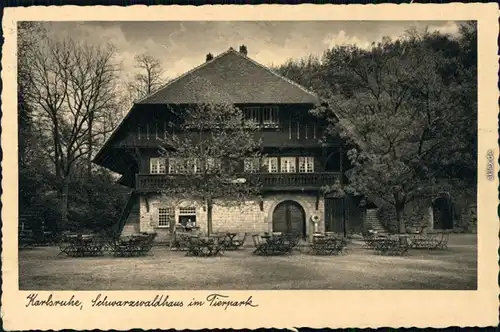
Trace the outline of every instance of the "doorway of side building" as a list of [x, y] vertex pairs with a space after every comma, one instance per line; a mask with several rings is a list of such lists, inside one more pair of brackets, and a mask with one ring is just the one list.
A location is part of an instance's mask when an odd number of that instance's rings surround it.
[[278, 204], [274, 210], [273, 215], [273, 232], [294, 233], [298, 233], [305, 237], [306, 233], [305, 212], [301, 205], [294, 201], [288, 200]]
[[454, 225], [454, 218], [453, 204], [448, 197], [439, 197], [432, 203], [433, 211], [434, 229], [452, 229]]
[[355, 196], [347, 195], [344, 197], [325, 197], [324, 205], [325, 217], [325, 232], [333, 232], [343, 234], [354, 232], [358, 232], [359, 233], [363, 231], [363, 227], [364, 217], [362, 209], [360, 205], [362, 198], [361, 196]]

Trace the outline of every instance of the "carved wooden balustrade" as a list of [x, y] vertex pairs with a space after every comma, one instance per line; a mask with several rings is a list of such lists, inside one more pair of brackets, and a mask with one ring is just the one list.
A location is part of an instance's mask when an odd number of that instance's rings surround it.
[[[319, 173], [247, 173], [238, 175], [236, 178], [244, 178], [250, 181], [255, 181], [260, 182], [262, 189], [268, 191], [291, 190], [317, 190], [323, 186], [328, 185], [333, 185], [338, 181], [342, 181], [341, 173], [325, 172]], [[138, 174], [136, 177], [136, 189], [140, 191], [159, 191], [168, 186], [181, 186], [188, 181], [193, 180], [187, 175], [155, 174]]]

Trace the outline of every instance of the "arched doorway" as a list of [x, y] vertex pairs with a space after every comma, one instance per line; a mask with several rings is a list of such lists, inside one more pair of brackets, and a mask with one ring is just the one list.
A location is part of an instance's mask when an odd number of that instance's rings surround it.
[[305, 214], [304, 210], [301, 205], [294, 201], [289, 200], [279, 203], [274, 210], [273, 215], [273, 232], [294, 233], [299, 233], [305, 236], [306, 232]]
[[432, 203], [433, 211], [434, 229], [453, 229], [453, 215], [454, 217], [453, 210], [453, 205], [448, 197], [439, 197]]

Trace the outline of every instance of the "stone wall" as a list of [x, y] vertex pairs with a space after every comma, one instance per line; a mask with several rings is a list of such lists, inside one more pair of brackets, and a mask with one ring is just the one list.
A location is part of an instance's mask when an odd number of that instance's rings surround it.
[[[433, 213], [431, 205], [431, 200], [427, 199], [422, 199], [420, 200], [416, 200], [406, 204], [401, 216], [405, 223], [405, 227], [408, 229], [412, 229], [419, 230], [422, 226], [427, 226], [427, 230], [433, 230]], [[378, 208], [377, 216], [383, 225], [390, 231], [394, 233], [399, 233], [399, 226], [397, 221], [395, 208], [389, 204]]]
[[[434, 229], [434, 215], [432, 205], [433, 200], [429, 198], [423, 198], [406, 204], [402, 217], [404, 219], [406, 228], [420, 229], [423, 226], [427, 226], [428, 231]], [[469, 203], [469, 200], [465, 200], [451, 199], [455, 205], [454, 220], [454, 230], [458, 232], [464, 232], [475, 233], [477, 229], [477, 207], [476, 203]], [[388, 205], [378, 208], [377, 216], [387, 229], [393, 232], [398, 232], [398, 226], [394, 207]]]
[[[317, 231], [324, 231], [324, 200], [320, 197], [316, 210], [316, 195], [312, 195], [300, 193], [294, 194], [279, 194], [267, 195], [262, 198], [262, 204], [260, 197], [239, 206], [235, 205], [217, 203], [214, 205], [212, 213], [212, 228], [214, 232], [225, 232], [223, 231], [258, 233], [267, 232], [272, 232], [272, 218], [274, 210], [278, 204], [284, 201], [291, 200], [296, 202], [301, 205], [305, 212], [306, 232], [310, 237], [314, 231], [314, 226], [311, 220], [312, 215], [317, 215], [321, 218], [317, 226]], [[175, 221], [179, 220], [179, 207], [195, 207], [197, 224], [202, 232], [206, 232], [207, 222], [207, 215], [206, 206], [197, 202], [182, 200], [176, 200], [158, 194], [157, 195], [140, 196], [140, 232], [156, 232], [158, 241], [162, 241], [169, 238], [170, 229], [163, 227], [158, 227], [158, 207], [175, 207]]]

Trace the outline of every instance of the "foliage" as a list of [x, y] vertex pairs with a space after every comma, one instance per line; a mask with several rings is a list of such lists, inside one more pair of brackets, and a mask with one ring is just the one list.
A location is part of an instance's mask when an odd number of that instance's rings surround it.
[[40, 41], [25, 56], [26, 63], [29, 68], [29, 89], [26, 94], [32, 113], [33, 130], [41, 150], [54, 167], [56, 183], [59, 187], [62, 223], [66, 222], [68, 207], [68, 198], [69, 183], [76, 165], [83, 157], [87, 157], [87, 173], [91, 175], [91, 159], [95, 139], [112, 130], [108, 125], [109, 111], [115, 109], [116, 101], [114, 92], [116, 76], [116, 69], [113, 63], [114, 49], [111, 45], [104, 47], [85, 44], [66, 39], [62, 40], [47, 38]]
[[[109, 173], [92, 168], [90, 162], [95, 146], [99, 146], [116, 124], [116, 111], [119, 105], [116, 97], [117, 69], [114, 62], [114, 49], [112, 45], [91, 45], [66, 39], [57, 39], [46, 35], [43, 23], [21, 22], [18, 27], [18, 85], [19, 101], [18, 106], [19, 138], [19, 213], [35, 213], [38, 218], [31, 218], [32, 227], [37, 228], [43, 222], [46, 229], [58, 231], [72, 226], [76, 229], [83, 227], [100, 228], [114, 218], [119, 206], [123, 207], [123, 199], [119, 194], [123, 189], [115, 184]], [[78, 219], [93, 221], [74, 224]]]
[[326, 118], [329, 122], [328, 138], [340, 135], [345, 140], [351, 167], [347, 172], [350, 182], [345, 191], [362, 192], [379, 205], [388, 204], [394, 208], [399, 222], [399, 231], [404, 232], [404, 219], [402, 215], [405, 205], [415, 199], [442, 191], [460, 191], [475, 185], [476, 178], [477, 134], [475, 126], [469, 124], [477, 122], [476, 53], [476, 29], [474, 23], [465, 23], [460, 26], [461, 35], [455, 38], [435, 32], [409, 30], [397, 40], [384, 38], [367, 50], [359, 48], [355, 45], [338, 46], [326, 51], [319, 64], [311, 65], [311, 61], [304, 60], [282, 66], [279, 72], [285, 75], [299, 75], [310, 80], [308, 85], [325, 99], [326, 103], [312, 112], [318, 116]]
[[183, 181], [177, 186], [169, 186], [162, 193], [170, 198], [182, 200], [194, 200], [202, 204], [207, 204], [208, 233], [211, 233], [211, 213], [213, 204], [226, 205], [240, 205], [249, 200], [253, 200], [260, 190], [260, 183], [253, 178], [246, 181], [237, 180], [242, 172], [241, 165], [244, 158], [249, 158], [259, 163], [261, 158], [260, 147], [260, 142], [256, 137], [257, 126], [245, 120], [241, 110], [231, 104], [200, 104], [178, 112], [177, 128], [170, 141], [171, 149], [162, 149], [162, 155], [167, 158], [173, 171], [183, 173], [178, 175], [170, 175], [178, 181]]

